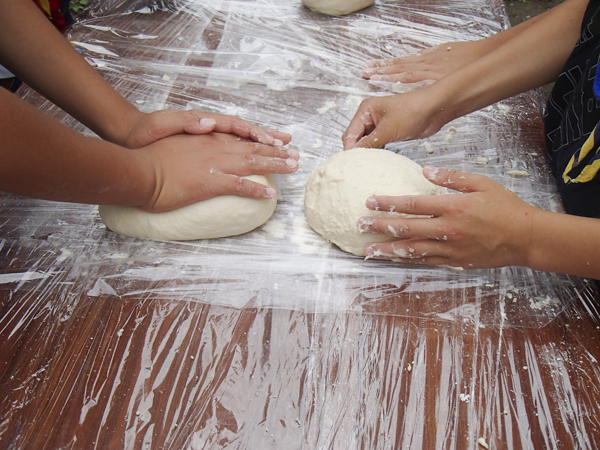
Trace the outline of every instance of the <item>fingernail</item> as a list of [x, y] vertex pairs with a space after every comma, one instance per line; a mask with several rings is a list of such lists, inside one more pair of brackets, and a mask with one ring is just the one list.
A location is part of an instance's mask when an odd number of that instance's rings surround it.
[[272, 188], [268, 187], [266, 188], [265, 189], [265, 193], [268, 198], [274, 198], [276, 195], [276, 190]]
[[366, 202], [366, 207], [369, 209], [376, 210], [378, 209], [378, 205], [377, 200], [373, 197], [369, 197]]
[[373, 256], [375, 253], [375, 245], [373, 244], [367, 245], [364, 249], [365, 256]]
[[374, 219], [370, 217], [363, 217], [359, 218], [358, 223], [359, 232], [369, 232], [370, 230], [371, 225], [373, 225], [374, 221]]
[[275, 140], [271, 135], [267, 133], [263, 130], [259, 130], [256, 135], [258, 142], [264, 145], [274, 145]]
[[286, 164], [287, 165], [291, 168], [295, 168], [298, 167], [298, 162], [297, 160], [292, 158], [289, 158], [285, 160]]
[[273, 144], [275, 146], [283, 146], [283, 142], [282, 141], [278, 139], [274, 139]]
[[207, 118], [204, 118], [200, 119], [200, 126], [204, 128], [209, 128], [213, 127], [216, 123], [217, 122], [213, 119]]
[[291, 149], [289, 149], [287, 150], [290, 157], [295, 159], [298, 160], [300, 156], [298, 151]]
[[374, 81], [378, 81], [382, 80], [382, 75], [373, 75], [369, 77], [371, 78], [370, 79]]
[[402, 248], [395, 248], [392, 244], [393, 254], [401, 258], [410, 258], [413, 256], [412, 255]]
[[439, 169], [433, 166], [424, 166], [424, 168], [423, 169], [426, 175], [433, 179], [436, 177], [439, 172]]

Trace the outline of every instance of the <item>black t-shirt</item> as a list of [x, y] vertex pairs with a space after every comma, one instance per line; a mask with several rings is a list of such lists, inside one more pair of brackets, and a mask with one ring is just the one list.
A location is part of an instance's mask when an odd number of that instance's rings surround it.
[[[600, 176], [598, 172], [600, 168], [600, 99], [594, 93], [594, 86], [600, 54], [600, 0], [590, 0], [582, 22], [581, 36], [557, 80], [545, 110], [544, 119], [547, 151], [555, 174], [566, 211], [570, 214], [582, 216], [600, 218]], [[596, 86], [600, 87], [600, 80]]]

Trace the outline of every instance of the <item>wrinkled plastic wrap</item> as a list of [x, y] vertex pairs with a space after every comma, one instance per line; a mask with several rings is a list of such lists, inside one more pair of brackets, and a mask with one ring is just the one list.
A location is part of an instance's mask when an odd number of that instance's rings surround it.
[[[238, 237], [181, 243], [152, 241], [116, 235], [104, 227], [94, 206], [46, 202], [4, 194], [0, 200], [1, 380], [0, 448], [191, 448], [329, 448], [509, 448], [596, 448], [600, 447], [599, 326], [596, 295], [589, 281], [516, 267], [465, 271], [401, 265], [351, 256], [326, 242], [308, 228], [303, 211], [304, 182], [318, 163], [342, 149], [341, 136], [363, 98], [417, 89], [423, 84], [403, 85], [361, 79], [365, 60], [410, 53], [442, 42], [483, 38], [510, 26], [502, 3], [494, 0], [453, 1], [377, 0], [371, 8], [337, 19], [309, 11], [299, 0], [125, 1], [97, 1], [71, 29], [68, 38], [116, 89], [142, 110], [197, 108], [211, 112], [237, 115], [254, 123], [292, 133], [291, 148], [301, 151], [300, 170], [290, 176], [277, 176], [279, 203], [271, 221], [254, 231]], [[420, 163], [486, 174], [538, 207], [561, 212], [561, 202], [544, 156], [540, 93], [530, 92], [458, 119], [428, 139], [394, 144], [387, 147]], [[18, 95], [86, 135], [93, 133], [26, 87]]]

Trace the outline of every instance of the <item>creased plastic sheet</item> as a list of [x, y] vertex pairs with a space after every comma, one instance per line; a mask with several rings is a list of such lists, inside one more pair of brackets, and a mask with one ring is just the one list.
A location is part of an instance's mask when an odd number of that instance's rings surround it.
[[[1, 380], [0, 448], [335, 448], [558, 448], [596, 448], [600, 445], [598, 367], [599, 349], [597, 297], [589, 281], [516, 267], [458, 272], [442, 268], [419, 268], [359, 258], [343, 253], [310, 230], [302, 209], [305, 178], [320, 161], [341, 150], [341, 135], [363, 98], [418, 89], [427, 83], [404, 85], [363, 80], [360, 76], [365, 60], [405, 54], [448, 41], [481, 39], [509, 26], [500, 1], [377, 1], [373, 7], [336, 19], [310, 12], [299, 0], [217, 1], [98, 1], [73, 27], [67, 38], [114, 87], [142, 110], [197, 108], [239, 117], [293, 134], [291, 146], [301, 152], [301, 170], [290, 176], [277, 176], [279, 204], [271, 221], [244, 236], [184, 243], [151, 241], [115, 235], [104, 227], [94, 206], [56, 203], [3, 195], [0, 202]], [[535, 206], [561, 212], [561, 203], [544, 157], [540, 94], [532, 91], [454, 121], [429, 139], [394, 144], [387, 147], [419, 162], [489, 175]], [[93, 133], [25, 87], [21, 97], [86, 135]]]

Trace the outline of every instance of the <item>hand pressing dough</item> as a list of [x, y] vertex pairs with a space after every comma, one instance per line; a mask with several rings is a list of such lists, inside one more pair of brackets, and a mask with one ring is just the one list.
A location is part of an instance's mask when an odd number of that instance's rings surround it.
[[335, 16], [340, 16], [352, 13], [367, 7], [373, 4], [375, 0], [302, 0], [304, 4], [311, 10], [324, 14]]
[[[238, 235], [251, 231], [266, 222], [274, 212], [277, 202], [276, 196], [271, 199], [253, 199], [230, 195], [216, 197], [183, 207], [172, 211], [160, 213], [149, 213], [135, 207], [108, 205], [99, 206], [100, 216], [107, 227], [117, 233], [131, 236], [161, 240], [170, 240], [183, 241], [224, 237]], [[252, 175], [245, 178], [276, 189], [276, 183], [272, 176]]]
[[386, 150], [377, 149], [355, 148], [334, 155], [320, 164], [308, 177], [305, 190], [305, 212], [309, 225], [319, 234], [345, 251], [360, 256], [364, 256], [363, 248], [369, 242], [383, 242], [393, 240], [394, 236], [360, 232], [357, 223], [359, 218], [365, 216], [399, 217], [398, 213], [368, 210], [365, 204], [367, 198], [373, 195], [399, 196], [406, 195], [433, 195], [447, 193], [446, 189], [429, 182], [423, 175], [421, 166], [408, 158]]

